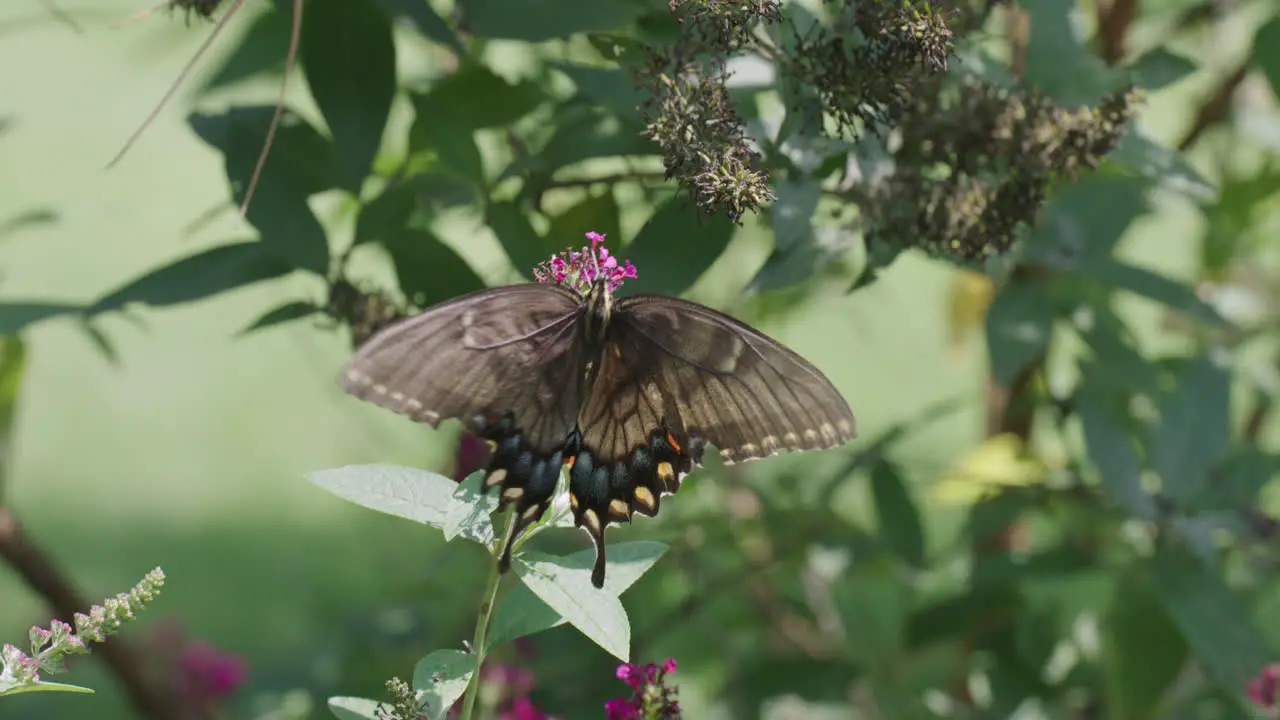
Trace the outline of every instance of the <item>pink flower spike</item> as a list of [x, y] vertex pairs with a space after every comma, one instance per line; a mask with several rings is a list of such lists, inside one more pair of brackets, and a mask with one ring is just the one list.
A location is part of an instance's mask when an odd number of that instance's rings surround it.
[[662, 670], [664, 674], [672, 674], [676, 672], [677, 668], [677, 661], [673, 658], [669, 658], [663, 663]]
[[1276, 708], [1280, 693], [1280, 664], [1273, 663], [1264, 667], [1257, 676], [1250, 680], [1247, 686], [1247, 694], [1251, 701], [1261, 709], [1268, 710]]

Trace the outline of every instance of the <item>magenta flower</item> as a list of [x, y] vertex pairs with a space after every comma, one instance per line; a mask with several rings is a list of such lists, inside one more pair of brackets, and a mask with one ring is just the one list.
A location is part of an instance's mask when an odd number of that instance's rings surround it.
[[1255, 705], [1264, 710], [1273, 711], [1277, 709], [1277, 701], [1280, 694], [1280, 663], [1273, 663], [1264, 667], [1257, 676], [1250, 680], [1247, 686], [1247, 695]]
[[666, 685], [667, 676], [676, 673], [677, 665], [673, 658], [669, 658], [660, 666], [650, 664], [641, 666], [625, 663], [617, 667], [616, 676], [632, 688], [631, 697], [621, 697], [608, 701], [605, 706], [607, 720], [636, 720], [641, 717], [659, 720], [680, 720], [681, 712], [678, 702], [675, 698], [677, 689]]
[[179, 662], [179, 671], [184, 692], [187, 697], [198, 701], [221, 699], [234, 693], [247, 680], [247, 665], [243, 658], [236, 654], [221, 652], [210, 643], [198, 641], [188, 644], [182, 651]]
[[468, 433], [464, 433], [460, 436], [456, 453], [453, 477], [457, 482], [462, 482], [467, 476], [486, 467], [491, 453], [490, 447], [487, 442]]
[[610, 292], [616, 290], [627, 279], [633, 279], [638, 276], [635, 268], [628, 259], [621, 264], [603, 246], [605, 235], [592, 231], [585, 234], [592, 244], [588, 247], [583, 247], [579, 253], [567, 248], [533, 269], [535, 280], [540, 283], [552, 283], [566, 286], [584, 295], [590, 290], [598, 275], [606, 276]]

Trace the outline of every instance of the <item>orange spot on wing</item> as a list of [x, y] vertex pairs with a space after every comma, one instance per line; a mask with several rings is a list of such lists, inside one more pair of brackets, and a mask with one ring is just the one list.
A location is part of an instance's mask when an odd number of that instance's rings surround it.
[[563, 464], [571, 471], [575, 464], [576, 460], [576, 456], [571, 456]]
[[669, 431], [666, 435], [666, 440], [677, 453], [681, 453], [682, 449], [680, 445], [676, 440], [672, 433]]

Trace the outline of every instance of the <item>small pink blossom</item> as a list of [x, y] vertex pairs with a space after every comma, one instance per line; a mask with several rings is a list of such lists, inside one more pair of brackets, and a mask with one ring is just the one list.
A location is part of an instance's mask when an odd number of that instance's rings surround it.
[[1277, 710], [1277, 701], [1280, 694], [1280, 663], [1273, 663], [1263, 667], [1259, 674], [1250, 680], [1247, 686], [1247, 693], [1251, 701], [1262, 710]]
[[650, 664], [642, 666], [625, 663], [617, 667], [616, 676], [630, 686], [633, 692], [629, 698], [616, 698], [605, 704], [606, 720], [631, 720], [642, 717], [660, 720], [679, 720], [681, 711], [676, 698], [676, 688], [666, 686], [666, 677], [676, 672], [677, 664], [673, 658], [668, 658], [661, 666]]
[[534, 269], [535, 280], [540, 283], [553, 283], [568, 287], [583, 295], [590, 291], [600, 273], [606, 277], [608, 289], [612, 292], [622, 285], [625, 280], [637, 278], [636, 269], [628, 259], [621, 264], [603, 245], [606, 235], [591, 231], [585, 234], [592, 244], [578, 252], [568, 249], [557, 254]]
[[180, 672], [186, 694], [193, 699], [221, 699], [234, 693], [247, 680], [247, 665], [244, 659], [237, 654], [221, 652], [210, 643], [199, 641], [187, 645], [183, 650], [179, 662]]

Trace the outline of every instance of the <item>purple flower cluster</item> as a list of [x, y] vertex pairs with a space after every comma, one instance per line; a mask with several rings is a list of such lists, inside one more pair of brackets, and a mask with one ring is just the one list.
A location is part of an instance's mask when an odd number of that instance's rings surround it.
[[649, 664], [642, 667], [626, 663], [617, 667], [617, 677], [632, 688], [631, 697], [618, 697], [605, 704], [606, 720], [679, 720], [681, 713], [676, 697], [676, 688], [665, 685], [667, 676], [676, 672], [677, 664], [673, 658], [669, 658], [660, 666]]
[[[487, 664], [482, 668], [480, 676], [481, 688], [481, 704], [493, 708], [493, 717], [497, 720], [548, 720], [548, 716], [539, 709], [528, 696], [536, 685], [536, 677], [532, 670], [514, 665], [500, 664], [491, 665]], [[448, 716], [452, 720], [460, 716], [462, 707], [461, 698], [451, 710]]]
[[1258, 708], [1270, 712], [1272, 717], [1280, 707], [1280, 667], [1280, 663], [1273, 663], [1263, 667], [1259, 674], [1250, 680], [1247, 686], [1247, 693], [1249, 698]]
[[609, 290], [614, 291], [627, 279], [637, 278], [636, 269], [628, 259], [620, 265], [604, 246], [605, 235], [591, 231], [585, 235], [592, 242], [589, 247], [584, 246], [580, 251], [566, 250], [553, 256], [549, 260], [538, 265], [533, 272], [536, 281], [540, 283], [553, 283], [566, 286], [584, 296], [597, 279], [597, 273], [602, 274], [607, 278]]

